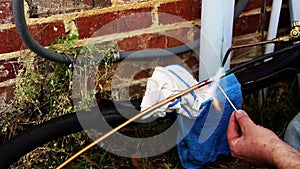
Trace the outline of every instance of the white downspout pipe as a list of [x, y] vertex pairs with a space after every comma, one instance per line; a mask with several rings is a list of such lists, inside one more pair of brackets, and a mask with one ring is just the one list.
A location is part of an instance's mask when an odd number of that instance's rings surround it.
[[298, 0], [289, 0], [290, 15], [291, 21], [300, 21], [300, 11], [299, 13], [300, 1]]
[[[299, 9], [300, 5], [300, 1], [298, 0], [289, 0], [290, 15], [291, 21], [291, 22], [296, 21], [300, 22], [300, 13]], [[300, 88], [300, 73], [298, 73], [297, 78], [298, 76], [298, 80], [299, 90]]]
[[[220, 68], [222, 60], [227, 50], [231, 47], [232, 41], [233, 16], [234, 12], [234, 8], [235, 0], [202, 0], [201, 25], [200, 45], [199, 68], [199, 80], [201, 81], [206, 79], [216, 74], [217, 70]], [[230, 63], [231, 62], [227, 62], [225, 66], [225, 70], [229, 69]], [[230, 58], [227, 59], [230, 60]]]
[[[272, 7], [272, 9], [270, 19], [268, 31], [267, 38], [267, 40], [270, 40], [277, 37], [278, 26], [280, 15], [280, 13], [282, 5], [282, 0], [273, 0]], [[265, 53], [265, 54], [273, 52], [274, 50], [275, 45], [273, 44], [269, 44], [266, 46]]]
[[[267, 36], [267, 40], [269, 40], [273, 39], [277, 37], [278, 26], [282, 4], [282, 0], [273, 0], [271, 14], [269, 24], [268, 32]], [[258, 103], [259, 107], [261, 108], [263, 107], [267, 97], [268, 89], [269, 88], [264, 88], [259, 92]], [[265, 50], [265, 54], [269, 53], [274, 52], [275, 44], [267, 44]], [[266, 61], [268, 61], [267, 59]]]
[[[234, 15], [234, 0], [202, 0], [201, 24], [200, 45], [199, 68], [199, 81], [207, 79], [215, 75], [218, 71], [222, 63], [223, 58], [227, 50], [231, 47], [232, 41], [233, 13]], [[199, 136], [199, 142], [201, 143], [205, 142], [216, 128], [223, 114], [213, 109], [209, 113]], [[230, 62], [226, 62], [224, 69], [226, 70], [229, 69]]]

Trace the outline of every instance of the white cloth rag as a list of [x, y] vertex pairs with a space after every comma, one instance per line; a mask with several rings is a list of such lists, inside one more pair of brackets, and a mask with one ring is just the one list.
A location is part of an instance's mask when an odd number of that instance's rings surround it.
[[[141, 107], [142, 111], [155, 104], [169, 97], [198, 83], [191, 74], [186, 68], [180, 65], [176, 64], [177, 65], [171, 65], [164, 67], [156, 67], [151, 77], [148, 79], [146, 89], [145, 95], [142, 100]], [[142, 117], [145, 119], [151, 116], [158, 117], [164, 117], [167, 112], [171, 112], [175, 111], [179, 114], [185, 115], [185, 116], [193, 119], [199, 117], [201, 110], [210, 99], [209, 95], [202, 89], [197, 89], [190, 93], [185, 95], [180, 98], [161, 107]]]

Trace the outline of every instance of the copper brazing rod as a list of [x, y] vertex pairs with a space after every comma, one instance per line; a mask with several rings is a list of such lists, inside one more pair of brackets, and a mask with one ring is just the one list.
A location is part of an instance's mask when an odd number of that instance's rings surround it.
[[207, 80], [203, 81], [195, 85], [176, 94], [171, 96], [166, 99], [162, 101], [157, 103], [141, 112], [138, 114], [117, 127], [113, 129], [90, 144], [72, 156], [57, 167], [56, 169], [60, 169], [67, 165], [69, 163], [83, 153], [95, 145], [124, 127], [130, 123], [143, 116], [160, 107], [168, 103], [177, 99], [182, 96], [191, 92], [208, 84], [212, 82], [211, 78]]

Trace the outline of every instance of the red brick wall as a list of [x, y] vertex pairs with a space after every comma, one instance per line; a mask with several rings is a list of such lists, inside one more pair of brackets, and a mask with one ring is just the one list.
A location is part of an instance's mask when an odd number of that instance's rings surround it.
[[[164, 48], [176, 46], [193, 40], [199, 38], [196, 27], [200, 25], [201, 0], [164, 0], [160, 1], [148, 0], [85, 0], [83, 4], [73, 4], [73, 6], [60, 9], [48, 9], [52, 6], [44, 6], [52, 1], [38, 1], [38, 6], [41, 13], [39, 18], [29, 18], [28, 21], [29, 28], [37, 41], [46, 46], [54, 43], [56, 38], [67, 34], [71, 32], [78, 32], [79, 37], [79, 41], [85, 41], [91, 37], [105, 36], [108, 41], [114, 41], [120, 50], [139, 50], [149, 48]], [[15, 71], [18, 66], [17, 59], [19, 54], [18, 51], [26, 49], [19, 37], [16, 30], [12, 14], [12, 0], [0, 0], [1, 3], [0, 8], [0, 95], [7, 97], [12, 93], [13, 80], [16, 73]], [[253, 41], [253, 34], [258, 34], [262, 31], [258, 24], [261, 23], [261, 16], [259, 12], [263, 4], [263, 0], [250, 0], [243, 14], [234, 24], [234, 44], [247, 43]], [[288, 9], [285, 5], [283, 9], [283, 15], [281, 23], [281, 27], [285, 27], [289, 25], [288, 14]], [[171, 18], [161, 13], [165, 13], [180, 17], [185, 19], [181, 21], [175, 18]], [[267, 16], [269, 16], [270, 12], [269, 8], [273, 1], [267, 0], [268, 9]], [[67, 4], [68, 1], [53, 1], [55, 3], [62, 3]], [[121, 22], [113, 23], [115, 19], [121, 19]], [[171, 33], [174, 37], [165, 36]], [[63, 15], [57, 15], [60, 13], [66, 13]], [[114, 33], [120, 33], [119, 37]], [[112, 38], [112, 34], [118, 38]], [[137, 18], [142, 16], [142, 20]], [[100, 28], [102, 32], [97, 32]], [[256, 40], [260, 36], [255, 36]], [[190, 36], [181, 36], [188, 34]], [[129, 16], [124, 18], [121, 16]], [[171, 24], [175, 26], [168, 26]]]

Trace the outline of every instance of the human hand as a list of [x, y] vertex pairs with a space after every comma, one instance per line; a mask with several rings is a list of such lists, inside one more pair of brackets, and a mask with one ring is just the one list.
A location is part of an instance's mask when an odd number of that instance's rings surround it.
[[272, 131], [261, 126], [255, 124], [249, 117], [246, 112], [242, 110], [238, 110], [238, 111], [232, 113], [229, 123], [227, 131], [227, 137], [232, 156], [252, 163], [261, 164], [269, 164], [274, 165], [274, 160], [272, 156], [273, 151], [277, 144], [282, 142]]

